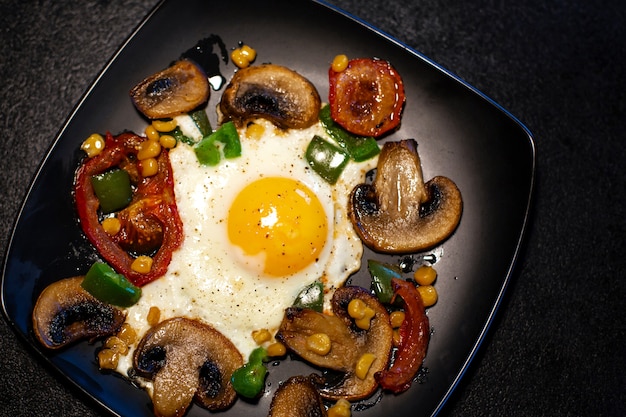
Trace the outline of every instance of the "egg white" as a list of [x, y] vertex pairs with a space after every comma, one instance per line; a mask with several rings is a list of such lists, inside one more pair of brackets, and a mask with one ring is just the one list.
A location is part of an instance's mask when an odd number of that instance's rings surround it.
[[[150, 307], [157, 306], [161, 312], [160, 319], [182, 316], [198, 319], [213, 326], [231, 340], [245, 358], [257, 346], [251, 336], [252, 330], [267, 329], [274, 333], [282, 320], [285, 308], [291, 305], [299, 292], [310, 283], [324, 277], [326, 309], [334, 289], [342, 285], [348, 277], [360, 267], [363, 245], [353, 229], [347, 214], [348, 196], [355, 185], [363, 181], [365, 173], [376, 166], [377, 157], [361, 163], [350, 162], [335, 185], [330, 185], [310, 169], [304, 158], [306, 147], [315, 134], [327, 138], [323, 128], [318, 124], [306, 129], [284, 131], [265, 121], [259, 120], [265, 131], [261, 138], [255, 139], [248, 136], [245, 128], [240, 130], [242, 149], [242, 157], [222, 161], [218, 166], [210, 167], [199, 164], [192, 148], [181, 143], [169, 152], [175, 184], [174, 189], [179, 213], [183, 223], [184, 239], [180, 248], [174, 252], [168, 271], [163, 277], [143, 287], [142, 296], [138, 303], [128, 309], [127, 321], [141, 338], [150, 327], [146, 319]], [[329, 228], [326, 243], [317, 261], [289, 277], [269, 277], [243, 266], [241, 251], [230, 243], [227, 230], [228, 209], [240, 190], [260, 177], [288, 177], [302, 182], [316, 194], [324, 208]], [[132, 347], [130, 353], [120, 359], [118, 371], [125, 374], [132, 364]]]

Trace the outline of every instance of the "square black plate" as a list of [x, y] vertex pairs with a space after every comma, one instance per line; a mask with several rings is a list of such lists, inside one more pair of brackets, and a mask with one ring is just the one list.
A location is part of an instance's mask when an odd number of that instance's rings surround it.
[[[257, 62], [274, 62], [294, 69], [315, 83], [323, 99], [328, 95], [327, 68], [334, 55], [344, 53], [351, 57], [377, 57], [389, 60], [404, 78], [407, 98], [402, 125], [389, 139], [416, 138], [426, 180], [438, 174], [454, 179], [464, 196], [464, 216], [454, 236], [430, 253], [437, 256], [439, 302], [428, 311], [433, 333], [424, 366], [429, 370], [424, 379], [402, 395], [374, 397], [375, 405], [355, 414], [365, 416], [411, 415], [427, 416], [436, 414], [467, 368], [493, 318], [514, 266], [525, 228], [534, 178], [535, 158], [531, 134], [521, 123], [485, 96], [408, 47], [354, 18], [319, 2], [278, 0], [265, 2], [246, 0], [235, 2], [196, 0], [169, 0], [158, 5], [125, 43], [77, 106], [46, 157], [24, 203], [7, 252], [2, 279], [2, 301], [5, 314], [17, 333], [28, 341], [41, 359], [48, 362], [74, 385], [116, 415], [152, 416], [149, 395], [116, 375], [99, 373], [95, 360], [95, 347], [85, 342], [55, 353], [42, 349], [32, 336], [30, 315], [37, 296], [46, 285], [61, 278], [84, 273], [97, 255], [83, 236], [76, 221], [71, 192], [74, 172], [81, 157], [80, 144], [92, 132], [142, 131], [146, 123], [134, 109], [127, 92], [138, 80], [163, 68], [199, 40], [215, 33], [232, 49], [242, 40], [258, 50]], [[240, 400], [224, 416], [266, 416], [272, 393], [279, 381], [303, 366], [288, 360], [271, 369], [269, 393], [253, 405]], [[353, 276], [352, 283], [368, 285], [369, 279], [363, 271]], [[188, 416], [206, 416], [210, 413], [195, 406], [190, 409]], [[235, 66], [222, 64], [221, 72], [229, 79]], [[208, 108], [213, 109], [221, 94], [213, 92]], [[381, 256], [366, 251], [364, 258]]]

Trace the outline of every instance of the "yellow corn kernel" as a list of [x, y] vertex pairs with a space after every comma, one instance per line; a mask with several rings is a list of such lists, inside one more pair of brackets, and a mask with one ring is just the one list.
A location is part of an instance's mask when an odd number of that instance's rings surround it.
[[246, 132], [247, 136], [251, 139], [257, 140], [261, 138], [264, 133], [265, 129], [263, 125], [255, 123], [251, 123], [251, 124], [247, 126]]
[[161, 146], [159, 141], [152, 140], [148, 140], [141, 143], [139, 147], [137, 155], [137, 159], [141, 161], [150, 158], [156, 158], [160, 154], [161, 150]]
[[121, 229], [121, 223], [119, 219], [115, 217], [107, 217], [109, 218], [105, 218], [102, 222], [102, 226], [104, 230], [108, 235], [113, 236], [117, 234]]
[[177, 122], [174, 118], [170, 120], [153, 120], [152, 125], [156, 131], [161, 132], [170, 132], [174, 130], [177, 126]]
[[159, 169], [159, 165], [156, 158], [148, 158], [140, 161], [141, 173], [143, 177], [149, 177], [153, 176], [157, 174]]
[[153, 260], [151, 257], [145, 255], [141, 255], [134, 260], [131, 265], [131, 269], [136, 272], [144, 274], [150, 272], [152, 266]]
[[393, 346], [399, 346], [401, 338], [400, 334], [399, 329], [393, 329], [392, 334], [392, 340]]
[[365, 304], [365, 302], [357, 298], [351, 300], [348, 306], [348, 313], [351, 317], [355, 319], [355, 324], [361, 329], [368, 330], [370, 327], [370, 323], [376, 312], [370, 307]]
[[414, 273], [414, 278], [416, 282], [420, 285], [432, 285], [437, 277], [437, 272], [432, 266], [424, 265], [417, 269]]
[[438, 295], [436, 290], [434, 286], [430, 285], [423, 285], [423, 286], [416, 287], [421, 297], [425, 307], [429, 307], [435, 304], [438, 299]]
[[167, 149], [171, 149], [175, 147], [177, 145], [177, 141], [173, 136], [169, 135], [161, 135], [159, 138], [159, 142], [162, 147]]
[[121, 340], [128, 346], [129, 346], [135, 343], [137, 339], [137, 334], [134, 328], [128, 323], [124, 323], [121, 327], [116, 336]]
[[159, 140], [160, 133], [159, 135], [159, 133], [151, 123], [150, 125], [149, 125], [145, 128], [144, 132], [146, 136], [149, 140]]
[[283, 343], [279, 342], [276, 342], [269, 344], [266, 350], [269, 357], [281, 357], [287, 354], [286, 346]]
[[272, 336], [268, 329], [261, 329], [259, 330], [254, 330], [252, 333], [252, 337], [256, 344], [260, 345], [270, 340]]
[[104, 344], [104, 347], [109, 349], [122, 355], [124, 355], [129, 351], [128, 346], [123, 340], [116, 336], [112, 336], [107, 338]]
[[328, 409], [327, 417], [351, 417], [351, 404], [347, 400], [343, 399], [339, 399], [335, 404]]
[[98, 360], [100, 369], [116, 369], [118, 365], [119, 359], [119, 354], [111, 349], [103, 349], [98, 352]]
[[151, 306], [149, 310], [146, 318], [147, 322], [150, 326], [154, 326], [158, 324], [160, 320], [160, 315], [161, 313], [159, 307], [155, 306]]
[[348, 57], [344, 54], [339, 54], [341, 55], [336, 55], [333, 60], [331, 66], [332, 70], [336, 72], [341, 72], [345, 70], [347, 68], [349, 61]]
[[245, 44], [241, 46], [241, 52], [243, 56], [247, 58], [249, 62], [253, 62], [256, 58], [256, 50], [252, 48], [248, 45]]
[[355, 369], [355, 374], [359, 379], [364, 380], [376, 357], [373, 353], [364, 353], [357, 362]]
[[244, 44], [240, 47], [232, 51], [231, 55], [231, 59], [235, 65], [239, 67], [239, 68], [243, 68], [247, 67], [255, 60], [256, 56], [256, 51], [249, 46]]
[[105, 146], [105, 141], [103, 137], [97, 133], [92, 134], [86, 139], [83, 142], [80, 149], [86, 152], [87, 156], [91, 158], [101, 153]]
[[400, 327], [404, 321], [405, 317], [405, 313], [402, 311], [393, 311], [390, 315], [390, 323], [392, 327], [392, 328], [396, 329]]
[[323, 333], [317, 333], [309, 335], [306, 339], [306, 345], [307, 349], [319, 355], [323, 356], [329, 353], [331, 348], [331, 342], [330, 338], [327, 334]]

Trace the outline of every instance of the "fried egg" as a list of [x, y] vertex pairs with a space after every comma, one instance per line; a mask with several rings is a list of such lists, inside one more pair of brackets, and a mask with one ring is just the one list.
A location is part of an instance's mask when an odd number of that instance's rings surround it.
[[[292, 304], [301, 290], [318, 279], [324, 283], [326, 309], [334, 289], [342, 285], [360, 266], [363, 247], [348, 218], [347, 205], [350, 192], [376, 164], [376, 157], [361, 163], [350, 162], [335, 185], [329, 184], [310, 168], [304, 157], [307, 146], [315, 134], [327, 138], [323, 128], [318, 124], [306, 129], [283, 131], [260, 119], [256, 124], [263, 127], [263, 134], [258, 137], [244, 128], [240, 129], [242, 155], [234, 159], [224, 159], [216, 166], [204, 166], [199, 163], [192, 148], [182, 143], [170, 151], [176, 200], [184, 231], [184, 239], [180, 248], [174, 252], [167, 273], [159, 279], [143, 287], [141, 300], [128, 310], [127, 322], [142, 336], [150, 327], [146, 319], [149, 309], [154, 306], [160, 309], [160, 320], [180, 316], [198, 319], [213, 326], [231, 340], [246, 359], [257, 346], [251, 335], [254, 330], [268, 329], [273, 335], [281, 323], [285, 309]], [[131, 366], [132, 351], [119, 363], [118, 370], [124, 373]]]

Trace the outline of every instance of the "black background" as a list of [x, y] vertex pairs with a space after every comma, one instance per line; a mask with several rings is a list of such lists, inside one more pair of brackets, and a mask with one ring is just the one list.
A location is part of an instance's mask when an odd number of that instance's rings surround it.
[[[529, 227], [521, 257], [500, 310], [476, 358], [442, 413], [446, 416], [626, 416], [625, 278], [625, 136], [626, 6], [621, 0], [594, 1], [398, 0], [375, 1], [335, 0], [330, 2], [372, 24], [419, 51], [479, 89], [518, 117], [534, 134], [537, 150], [537, 179]], [[30, 1], [0, 0], [0, 193], [0, 248], [5, 252], [15, 218], [39, 164], [71, 110], [116, 50], [156, 3], [152, 0], [132, 1]], [[0, 416], [96, 416], [102, 414], [88, 399], [77, 395], [33, 357], [4, 321], [0, 321]]]

